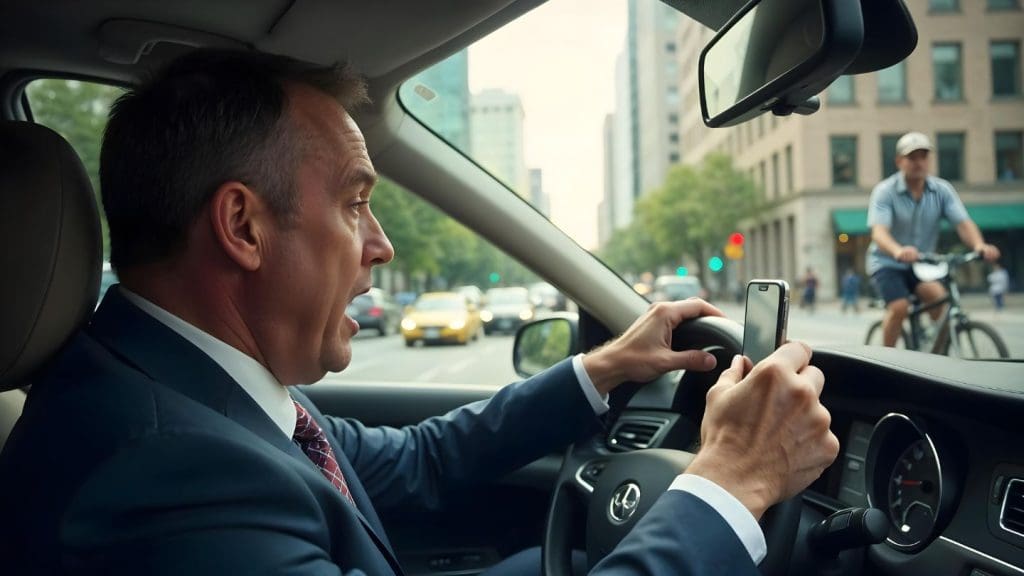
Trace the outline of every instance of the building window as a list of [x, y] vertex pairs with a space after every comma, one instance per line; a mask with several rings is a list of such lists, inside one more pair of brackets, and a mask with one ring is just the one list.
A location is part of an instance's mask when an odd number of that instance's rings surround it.
[[901, 103], [906, 102], [907, 98], [906, 83], [906, 61], [902, 61], [894, 65], [879, 71], [877, 75], [878, 93], [878, 101], [885, 103]]
[[899, 134], [883, 134], [880, 141], [881, 147], [881, 174], [883, 179], [896, 171], [895, 161], [896, 151], [896, 144], [901, 135]]
[[1000, 10], [1015, 9], [1019, 8], [1019, 0], [988, 0], [988, 8], [991, 10]]
[[794, 189], [793, 168], [792, 145], [787, 145], [785, 149], [786, 179], [787, 192], [792, 193]]
[[671, 164], [675, 164], [679, 163], [680, 159], [679, 153], [673, 152], [669, 154], [669, 163]]
[[670, 85], [667, 87], [666, 100], [666, 104], [671, 108], [678, 108], [679, 104], [679, 96], [678, 87], [674, 85]]
[[963, 133], [938, 133], [937, 138], [937, 148], [938, 174], [940, 178], [952, 181], [964, 181], [964, 157], [965, 137]]
[[678, 114], [674, 113], [670, 113], [668, 117], [668, 120], [671, 125], [678, 125], [679, 121], [679, 119]]
[[959, 11], [959, 4], [958, 0], [929, 0], [929, 8], [931, 12], [946, 12]]
[[934, 82], [934, 98], [939, 101], [957, 101], [962, 100], [962, 81], [961, 48], [960, 43], [937, 43], [932, 48]]
[[834, 185], [839, 185], [856, 184], [856, 136], [831, 136], [831, 143], [832, 175], [832, 181]]
[[676, 43], [670, 41], [665, 44], [665, 49], [667, 53], [675, 53], [676, 51]]
[[766, 174], [766, 164], [763, 159], [759, 164], [759, 180], [760, 186], [766, 197], [768, 197], [767, 183]]
[[993, 41], [990, 46], [993, 96], [1015, 96], [1021, 94], [1020, 69], [1020, 43], [1016, 41]]
[[679, 141], [679, 134], [674, 132], [673, 132], [669, 134], [669, 141], [672, 143], [678, 143]]
[[778, 152], [772, 154], [772, 168], [771, 166], [772, 174], [772, 193], [775, 198], [781, 196], [779, 166], [779, 161]]
[[1005, 181], [1018, 180], [1022, 179], [1024, 160], [1024, 153], [1022, 153], [1022, 132], [1018, 131], [1011, 132], [996, 132], [995, 137], [996, 169], [997, 180]]
[[847, 75], [838, 77], [827, 89], [826, 97], [829, 105], [845, 105], [854, 103], [854, 80], [852, 76]]
[[758, 138], [763, 138], [764, 134], [764, 116], [758, 116], [758, 122], [757, 120], [758, 130]]

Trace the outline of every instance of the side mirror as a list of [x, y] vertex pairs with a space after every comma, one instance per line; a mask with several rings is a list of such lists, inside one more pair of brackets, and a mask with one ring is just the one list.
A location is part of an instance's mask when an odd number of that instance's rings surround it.
[[701, 53], [699, 64], [699, 83], [703, 120], [709, 128], [736, 125], [770, 110], [779, 116], [796, 113], [809, 114], [818, 109], [819, 102], [816, 96], [846, 70], [857, 56], [864, 41], [864, 25], [860, 2], [845, 0], [752, 0], [722, 27]]
[[513, 362], [516, 373], [525, 378], [537, 374], [575, 353], [578, 348], [577, 320], [569, 317], [574, 315], [565, 314], [546, 318], [525, 324], [517, 331], [513, 349]]

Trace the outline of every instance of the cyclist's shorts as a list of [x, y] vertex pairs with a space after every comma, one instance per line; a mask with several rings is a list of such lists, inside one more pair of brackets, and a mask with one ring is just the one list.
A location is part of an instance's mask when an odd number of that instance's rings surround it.
[[873, 285], [886, 304], [896, 300], [908, 298], [913, 293], [920, 281], [913, 273], [912, 269], [888, 268], [881, 268], [874, 273], [871, 278]]

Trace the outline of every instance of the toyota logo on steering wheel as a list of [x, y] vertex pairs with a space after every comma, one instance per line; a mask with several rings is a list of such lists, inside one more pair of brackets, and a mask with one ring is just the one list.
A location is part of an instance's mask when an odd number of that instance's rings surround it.
[[616, 524], [624, 524], [634, 515], [638, 508], [641, 494], [640, 488], [636, 483], [628, 482], [619, 486], [614, 492], [610, 501], [608, 513], [612, 522]]

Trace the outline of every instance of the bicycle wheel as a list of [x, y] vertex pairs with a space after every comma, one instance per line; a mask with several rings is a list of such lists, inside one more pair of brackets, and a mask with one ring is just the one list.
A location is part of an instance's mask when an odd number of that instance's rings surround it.
[[[1005, 343], [993, 327], [982, 322], [968, 321], [954, 327], [954, 333], [959, 349], [960, 356], [967, 359], [984, 359], [1009, 358], [1009, 353]], [[949, 354], [955, 354], [955, 346], [949, 346]]]
[[[883, 346], [883, 322], [880, 320], [872, 324], [869, 329], [865, 340], [865, 344], [873, 346]], [[900, 333], [894, 346], [896, 348], [907, 348], [906, 343], [909, 342], [909, 337], [905, 329], [901, 328]]]

